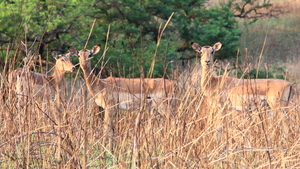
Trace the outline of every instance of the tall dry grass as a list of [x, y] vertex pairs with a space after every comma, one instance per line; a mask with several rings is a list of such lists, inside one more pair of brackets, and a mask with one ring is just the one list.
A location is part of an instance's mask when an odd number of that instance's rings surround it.
[[[158, 113], [153, 114], [145, 109], [130, 111], [117, 110], [113, 115], [114, 124], [113, 147], [111, 152], [107, 146], [103, 129], [103, 110], [96, 106], [90, 95], [86, 93], [84, 81], [79, 75], [73, 76], [67, 80], [67, 84], [61, 89], [61, 98], [59, 102], [49, 97], [46, 102], [39, 102], [29, 96], [29, 102], [23, 107], [17, 107], [16, 100], [16, 95], [7, 95], [10, 90], [5, 81], [5, 74], [2, 74], [1, 105], [0, 110], [1, 114], [0, 141], [0, 168], [52, 168], [56, 167], [65, 168], [165, 168], [295, 168], [300, 166], [299, 150], [300, 146], [299, 139], [300, 135], [299, 128], [300, 124], [298, 102], [294, 102], [285, 110], [278, 110], [271, 116], [267, 108], [260, 107], [250, 112], [246, 111], [240, 112], [228, 109], [228, 105], [221, 106], [216, 104], [218, 97], [210, 98], [204, 97], [197, 81], [199, 66], [181, 75], [180, 81], [181, 85], [177, 90], [180, 94], [174, 103], [173, 108], [176, 112], [176, 116], [171, 119], [170, 125], [166, 125], [166, 119]], [[136, 118], [140, 118], [140, 123], [136, 124]]]
[[[243, 111], [239, 112], [228, 108], [229, 105], [216, 105], [219, 95], [209, 99], [201, 94], [200, 83], [199, 65], [194, 66], [182, 73], [174, 70], [174, 80], [180, 83], [177, 92], [179, 93], [173, 104], [173, 109], [176, 113], [169, 124], [164, 117], [157, 113], [151, 113], [145, 108], [133, 111], [118, 110], [112, 113], [114, 127], [112, 152], [105, 141], [105, 134], [103, 130], [103, 110], [96, 105], [93, 99], [86, 90], [84, 82], [79, 73], [68, 77], [65, 86], [61, 88], [60, 99], [46, 98], [43, 103], [28, 95], [28, 103], [20, 108], [17, 103], [17, 96], [12, 93], [7, 81], [6, 71], [1, 70], [0, 125], [0, 168], [134, 168], [300, 168], [300, 132], [298, 80], [299, 76], [297, 72], [299, 66], [299, 62], [290, 62], [287, 68], [292, 74], [287, 75], [294, 84], [294, 94], [290, 106], [283, 110], [276, 110], [272, 116], [267, 108], [258, 106], [252, 111]], [[8, 51], [6, 59], [7, 70], [12, 71], [17, 62]], [[258, 57], [257, 53], [253, 53], [253, 57]]]

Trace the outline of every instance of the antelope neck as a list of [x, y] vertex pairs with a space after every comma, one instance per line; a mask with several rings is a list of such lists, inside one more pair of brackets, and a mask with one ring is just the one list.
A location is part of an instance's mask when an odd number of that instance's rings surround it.
[[86, 66], [85, 67], [81, 66], [81, 67], [83, 71], [85, 82], [88, 89], [90, 93], [94, 96], [97, 94], [95, 90], [93, 89], [98, 86], [94, 86], [96, 85], [101, 85], [101, 83], [98, 84], [97, 81], [98, 80], [96, 76], [92, 73], [90, 64], [86, 64]]
[[56, 87], [54, 86], [56, 85], [60, 86], [62, 81], [63, 81], [63, 80], [65, 73], [66, 72], [58, 70], [55, 66], [53, 69], [54, 72], [53, 75], [48, 76], [46, 77], [50, 80], [49, 81], [52, 85], [52, 86]]

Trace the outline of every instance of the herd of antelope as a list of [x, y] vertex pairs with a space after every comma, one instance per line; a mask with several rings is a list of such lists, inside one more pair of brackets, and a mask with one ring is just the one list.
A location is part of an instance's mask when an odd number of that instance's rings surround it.
[[[107, 126], [111, 125], [110, 114], [115, 108], [129, 110], [139, 109], [144, 102], [151, 111], [156, 111], [167, 117], [176, 115], [171, 108], [173, 99], [181, 99], [176, 93], [176, 81], [160, 78], [123, 78], [109, 77], [105, 79], [100, 79], [92, 73], [91, 61], [91, 57], [100, 51], [100, 45], [95, 45], [91, 50], [83, 49], [79, 51], [73, 47], [69, 47], [69, 53], [60, 55], [53, 51], [52, 56], [56, 59], [56, 63], [53, 69], [55, 73], [51, 76], [47, 76], [43, 74], [31, 71], [25, 68], [19, 68], [9, 73], [8, 80], [12, 90], [18, 97], [20, 101], [24, 101], [23, 97], [33, 96], [36, 100], [46, 96], [48, 98], [55, 94], [55, 89], [60, 86], [65, 74], [74, 71], [75, 67], [69, 59], [74, 56], [78, 56], [80, 66], [83, 72], [86, 87], [92, 96], [96, 104], [105, 110], [105, 122]], [[220, 97], [217, 104], [228, 104], [230, 108], [237, 110], [250, 110], [254, 108], [254, 102], [267, 105], [273, 111], [284, 108], [288, 105], [290, 99], [292, 84], [286, 80], [274, 79], [240, 79], [228, 76], [215, 76], [213, 68], [214, 58], [214, 53], [222, 48], [222, 43], [218, 42], [213, 46], [201, 46], [196, 43], [192, 43], [192, 49], [201, 54], [201, 60], [202, 72], [200, 81], [201, 83], [201, 90], [206, 98], [212, 98], [216, 96]]]

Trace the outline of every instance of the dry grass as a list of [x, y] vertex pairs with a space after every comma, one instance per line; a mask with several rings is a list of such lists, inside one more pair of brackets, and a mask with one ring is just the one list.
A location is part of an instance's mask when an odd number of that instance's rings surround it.
[[286, 13], [283, 14], [276, 18], [266, 18], [259, 20], [252, 24], [245, 27], [244, 24], [245, 24], [244, 20], [240, 20], [240, 27], [242, 28], [243, 32], [241, 40], [241, 49], [248, 48], [249, 53], [250, 57], [254, 57], [258, 56], [261, 51], [265, 36], [267, 38], [265, 48], [263, 52], [264, 57], [264, 61], [273, 64], [279, 62], [294, 62], [298, 60], [299, 52], [298, 43], [300, 27], [300, 17], [299, 13], [300, 5], [300, 1], [292, 0], [286, 0], [281, 2], [274, 2], [274, 6], [281, 7]]
[[[104, 139], [102, 110], [97, 107], [90, 96], [85, 97], [85, 86], [81, 78], [73, 78], [63, 91], [67, 91], [68, 95], [61, 94], [60, 110], [57, 102], [50, 99], [42, 103], [32, 100], [22, 108], [18, 108], [16, 101], [16, 96], [4, 94], [11, 89], [4, 87], [1, 91], [1, 107], [0, 164], [1, 168], [53, 168], [59, 166], [63, 168], [79, 168], [84, 167], [84, 160], [89, 168], [130, 168], [134, 167], [143, 168], [281, 168], [295, 168], [300, 166], [299, 147], [299, 129], [300, 121], [298, 113], [298, 105], [293, 104], [284, 111], [279, 109], [273, 116], [263, 107], [251, 112], [237, 112], [224, 106], [219, 107], [216, 103], [217, 98], [204, 98], [196, 83], [192, 85], [187, 85], [195, 82], [195, 77], [198, 71], [193, 71], [185, 74], [185, 89], [179, 88], [181, 95], [180, 100], [176, 100], [173, 108], [177, 113], [168, 126], [165, 118], [158, 114], [152, 114], [146, 110], [126, 111], [119, 110], [113, 114], [114, 120], [113, 151], [109, 151]], [[136, 124], [137, 115], [140, 114], [140, 123]]]
[[[218, 97], [210, 98], [203, 97], [198, 81], [199, 75], [198, 67], [181, 74], [177, 80], [181, 83], [178, 91], [180, 95], [172, 107], [176, 114], [169, 124], [164, 117], [156, 113], [152, 114], [145, 109], [133, 111], [125, 111], [119, 110], [113, 113], [114, 126], [113, 145], [113, 151], [108, 149], [103, 130], [103, 110], [95, 105], [92, 97], [87, 93], [83, 79], [78, 76], [68, 79], [68, 83], [62, 90], [60, 102], [49, 98], [42, 102], [34, 100], [30, 95], [28, 99], [28, 104], [20, 108], [17, 103], [17, 95], [9, 94], [11, 90], [7, 85], [5, 72], [1, 73], [0, 122], [0, 168], [7, 168], [135, 168], [300, 168], [300, 132], [298, 80], [299, 76], [298, 72], [299, 62], [293, 62], [299, 58], [295, 53], [292, 60], [287, 67], [290, 73], [288, 77], [294, 84], [294, 96], [290, 106], [283, 110], [276, 111], [273, 115], [264, 107], [259, 107], [255, 110], [250, 112], [246, 111], [240, 112], [228, 109], [229, 104], [221, 106], [216, 104]], [[251, 29], [251, 35], [259, 35], [258, 29]], [[244, 37], [245, 45], [250, 43], [248, 39]], [[8, 60], [7, 64], [16, 62]], [[253, 57], [258, 56], [254, 51]], [[261, 48], [261, 44], [254, 43]], [[255, 48], [251, 43], [249, 47]], [[140, 118], [140, 123], [135, 122]], [[8, 66], [11, 71], [12, 66]]]

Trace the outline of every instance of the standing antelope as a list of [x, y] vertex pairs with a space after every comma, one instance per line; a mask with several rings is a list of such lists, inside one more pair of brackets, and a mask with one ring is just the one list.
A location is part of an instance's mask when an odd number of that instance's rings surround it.
[[62, 55], [58, 55], [56, 51], [52, 51], [52, 56], [56, 59], [56, 63], [53, 69], [54, 73], [50, 77], [43, 74], [31, 71], [25, 68], [19, 68], [9, 73], [8, 78], [9, 83], [13, 91], [17, 94], [19, 98], [23, 97], [32, 97], [43, 98], [43, 96], [49, 97], [55, 93], [56, 86], [61, 86], [64, 76], [68, 72], [73, 72], [75, 69], [75, 67], [70, 60], [70, 57], [77, 53], [70, 53]]
[[261, 101], [265, 100], [273, 111], [277, 108], [283, 107], [288, 105], [289, 99], [291, 94], [292, 84], [284, 80], [276, 79], [238, 79], [233, 77], [227, 76], [214, 76], [212, 66], [213, 62], [214, 52], [219, 50], [223, 44], [221, 42], [217, 42], [213, 47], [207, 46], [202, 47], [198, 44], [192, 42], [192, 49], [201, 54], [202, 75], [201, 76], [201, 88], [203, 89], [204, 95], [211, 96], [215, 94], [223, 94], [223, 96], [230, 100], [232, 106], [238, 110], [242, 110], [245, 105], [248, 106], [249, 100]]
[[[96, 54], [100, 51], [100, 45], [96, 45], [90, 50], [84, 49], [78, 52], [79, 62], [84, 75], [84, 79], [88, 90], [94, 98], [97, 105], [105, 109], [105, 117], [104, 121], [105, 131], [110, 131], [110, 135], [112, 132], [111, 109], [118, 108], [128, 110], [136, 109], [140, 107], [142, 103], [149, 103], [152, 107], [168, 117], [171, 112], [169, 112], [169, 103], [173, 93], [175, 83], [169, 80], [161, 78], [149, 79], [151, 78], [121, 78], [109, 77], [105, 79], [100, 79], [93, 74], [92, 71], [90, 57]], [[72, 47], [68, 50], [73, 50], [73, 53], [77, 52], [75, 48]]]

